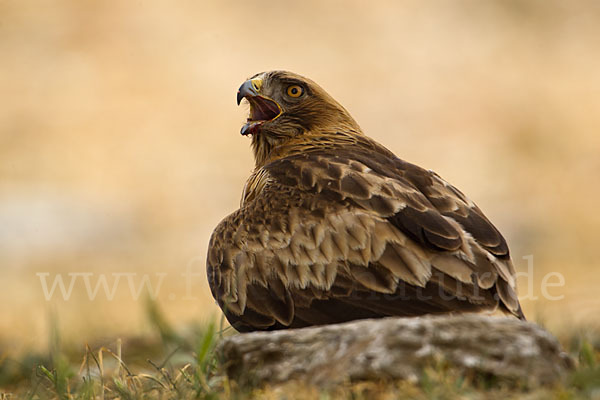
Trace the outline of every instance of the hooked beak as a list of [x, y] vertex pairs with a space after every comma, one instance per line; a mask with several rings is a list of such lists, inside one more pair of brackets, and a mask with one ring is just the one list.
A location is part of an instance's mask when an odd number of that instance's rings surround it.
[[[258, 96], [258, 86], [257, 82], [252, 81], [258, 81], [258, 79], [253, 80], [248, 80], [242, 84], [238, 90], [237, 95], [237, 105], [239, 106], [241, 102], [244, 98]], [[261, 84], [262, 86], [262, 80], [260, 80]]]
[[282, 110], [278, 103], [271, 99], [265, 96], [260, 94], [263, 82], [262, 78], [254, 78], [243, 83], [238, 90], [237, 95], [238, 106], [245, 97], [250, 104], [250, 114], [245, 125], [242, 127], [241, 132], [242, 135], [254, 134], [259, 132], [262, 124], [272, 121], [277, 118], [282, 114]]

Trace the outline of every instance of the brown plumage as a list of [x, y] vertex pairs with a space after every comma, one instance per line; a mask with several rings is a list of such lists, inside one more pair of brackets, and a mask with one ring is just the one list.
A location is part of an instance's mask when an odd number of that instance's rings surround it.
[[414, 316], [432, 313], [492, 311], [498, 309], [524, 319], [516, 294], [515, 273], [504, 238], [472, 201], [436, 174], [404, 161], [365, 135], [349, 113], [313, 81], [289, 72], [273, 71], [256, 75], [241, 86], [238, 95], [238, 103], [245, 97], [251, 105], [250, 116], [241, 133], [251, 134], [256, 166], [244, 189], [240, 209], [225, 218], [216, 228], [210, 240], [207, 262], [207, 274], [212, 293], [233, 327], [239, 331], [268, 330], [343, 322], [356, 319], [391, 316]]

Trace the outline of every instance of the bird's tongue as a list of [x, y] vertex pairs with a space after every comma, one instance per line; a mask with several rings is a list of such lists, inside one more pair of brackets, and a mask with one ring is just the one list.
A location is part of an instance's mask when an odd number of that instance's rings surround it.
[[271, 120], [278, 116], [280, 112], [279, 108], [276, 103], [268, 99], [260, 97], [256, 97], [251, 99], [251, 111], [249, 121], [266, 121]]
[[242, 128], [240, 133], [245, 136], [258, 133], [262, 124], [274, 119], [279, 115], [281, 111], [278, 105], [274, 101], [258, 96], [256, 97], [247, 98], [251, 105], [250, 114], [246, 124]]

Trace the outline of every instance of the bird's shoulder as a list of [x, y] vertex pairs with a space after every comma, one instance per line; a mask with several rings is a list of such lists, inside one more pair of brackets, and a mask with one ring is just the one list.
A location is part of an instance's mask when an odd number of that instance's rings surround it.
[[[275, 149], [265, 164], [258, 167], [247, 180], [242, 197], [242, 205], [257, 198], [260, 194], [272, 189], [293, 188], [302, 192], [320, 194], [331, 197], [330, 200], [365, 196], [364, 190], [374, 189], [383, 179], [393, 179], [398, 177], [372, 170], [364, 160], [374, 161], [384, 168], [399, 160], [389, 151], [374, 141], [355, 132], [326, 132], [319, 135], [310, 135], [297, 138]], [[353, 182], [354, 177], [361, 175], [370, 182]]]

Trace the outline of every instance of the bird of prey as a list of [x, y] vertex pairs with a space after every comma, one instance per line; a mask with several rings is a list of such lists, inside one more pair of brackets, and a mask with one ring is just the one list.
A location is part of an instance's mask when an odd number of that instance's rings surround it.
[[232, 326], [239, 331], [271, 330], [337, 323], [359, 319], [430, 314], [499, 311], [525, 319], [516, 295], [515, 273], [505, 239], [470, 199], [435, 173], [400, 159], [383, 146], [365, 135], [348, 111], [313, 81], [291, 72], [271, 71], [258, 74], [243, 83], [237, 93], [238, 105], [244, 98], [250, 104], [250, 114], [240, 134], [251, 136], [255, 167], [243, 190], [240, 208], [220, 222], [211, 236], [207, 259], [207, 274], [212, 294]]

